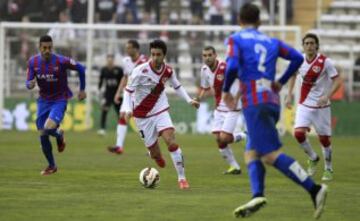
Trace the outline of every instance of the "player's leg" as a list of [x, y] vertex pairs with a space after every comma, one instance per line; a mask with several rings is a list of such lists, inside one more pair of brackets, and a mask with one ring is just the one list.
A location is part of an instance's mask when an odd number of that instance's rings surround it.
[[257, 135], [258, 131], [258, 121], [261, 112], [254, 107], [248, 107], [244, 112], [244, 116], [246, 124], [248, 131], [248, 136], [246, 142], [246, 149], [244, 155], [246, 165], [247, 163], [248, 172], [252, 194], [252, 199], [248, 203], [241, 205], [234, 210], [235, 217], [247, 217], [258, 211], [260, 209], [266, 204], [266, 199], [264, 195], [264, 183], [266, 170], [262, 162], [259, 157], [259, 155], [254, 148], [253, 140], [258, 139]]
[[212, 132], [215, 136], [218, 147], [219, 152], [223, 159], [227, 162], [229, 166], [228, 170], [223, 173], [228, 174], [237, 174], [241, 173], [240, 167], [238, 163], [236, 162], [235, 158], [231, 149], [226, 142], [222, 142], [220, 138], [220, 134], [223, 128], [224, 124], [227, 114], [226, 112], [222, 112], [215, 110], [214, 113], [214, 118], [212, 128]]
[[66, 145], [64, 135], [64, 131], [59, 128], [59, 126], [62, 121], [64, 117], [67, 106], [67, 101], [58, 101], [60, 102], [55, 102], [52, 106], [50, 111], [49, 116], [45, 123], [44, 130], [45, 133], [52, 136], [56, 138], [57, 145], [58, 149], [58, 152], [63, 152], [65, 148]]
[[262, 155], [262, 160], [266, 163], [272, 165], [286, 176], [304, 188], [312, 197], [315, 207], [315, 212], [314, 216], [319, 217], [323, 209], [325, 201], [327, 189], [327, 185], [317, 185], [300, 165], [300, 164], [291, 157], [281, 152], [280, 149], [282, 145], [276, 128], [276, 123], [279, 119], [280, 111], [280, 107], [272, 105], [263, 105], [261, 111], [263, 117], [264, 118], [254, 124], [260, 125], [258, 126], [256, 135], [251, 137], [253, 140], [252, 144], [258, 153]]
[[[128, 128], [125, 118], [119, 118], [118, 121], [116, 132], [116, 145], [111, 147], [108, 147], [108, 150], [111, 152], [119, 154], [119, 153], [123, 153], [124, 145], [124, 143]], [[120, 103], [121, 104], [122, 100]]]
[[47, 102], [42, 100], [38, 100], [37, 103], [37, 117], [36, 122], [37, 128], [40, 133], [40, 142], [42, 150], [43, 153], [48, 163], [48, 166], [42, 171], [41, 172], [42, 175], [48, 175], [57, 171], [54, 157], [52, 151], [52, 147], [51, 143], [49, 139], [49, 135], [44, 132], [44, 127], [46, 119], [47, 119], [50, 112], [51, 107]]
[[309, 130], [310, 126], [312, 123], [315, 116], [314, 115], [316, 110], [300, 105], [299, 105], [297, 109], [295, 121], [295, 126], [294, 135], [296, 139], [300, 146], [309, 157], [308, 162], [308, 167], [307, 171], [310, 176], [314, 175], [316, 171], [316, 166], [319, 161], [319, 157], [313, 149], [307, 137], [306, 138], [306, 134]]
[[251, 215], [257, 211], [261, 208], [266, 205], [267, 201], [264, 195], [264, 183], [266, 170], [262, 162], [259, 158], [257, 152], [251, 149], [249, 144], [247, 149], [244, 154], [245, 161], [247, 165], [251, 188], [252, 194], [252, 198], [249, 202], [238, 207], [234, 211], [235, 217], [247, 217]]
[[222, 134], [225, 132], [221, 132], [215, 134], [218, 147], [220, 153], [224, 159], [229, 165], [229, 167], [225, 172], [224, 170], [224, 174], [241, 174], [241, 170], [240, 166], [237, 161], [230, 146], [229, 146], [227, 142], [222, 142], [224, 141], [220, 138], [222, 137], [223, 139], [227, 139], [226, 135], [227, 136], [231, 136], [231, 140], [232, 139], [232, 135], [226, 134]]
[[330, 107], [326, 107], [328, 108], [318, 109], [316, 120], [314, 120], [314, 126], [319, 138], [320, 144], [321, 142], [322, 151], [324, 159], [324, 172], [322, 178], [322, 180], [332, 180], [333, 178], [332, 157], [331, 134], [331, 114]]
[[175, 131], [169, 113], [166, 111], [156, 116], [156, 124], [157, 130], [159, 134], [163, 139], [167, 146], [169, 151], [175, 168], [178, 176], [178, 180], [180, 189], [185, 189], [189, 188], [189, 185], [186, 179], [185, 175], [184, 160], [181, 148], [180, 148], [175, 139]]
[[166, 163], [161, 153], [158, 142], [158, 133], [156, 127], [156, 121], [155, 121], [153, 116], [149, 118], [135, 118], [134, 117], [137, 128], [139, 128], [139, 133], [141, 138], [144, 142], [145, 145], [149, 151], [150, 155], [151, 158], [155, 160], [156, 164], [161, 168], [165, 167]]
[[239, 142], [240, 140], [244, 140], [246, 136], [244, 133], [240, 132], [234, 132], [237, 125], [238, 117], [239, 119], [240, 112], [236, 111], [232, 111], [225, 113], [225, 115], [224, 120], [221, 127], [221, 131], [218, 137], [218, 141], [219, 147], [223, 147], [220, 150], [224, 158], [229, 162], [230, 166], [230, 168], [224, 173], [227, 174], [240, 174], [241, 172], [240, 166], [236, 160], [236, 159], [233, 154], [232, 150], [229, 144], [235, 142]]
[[279, 151], [274, 151], [264, 156], [263, 155], [263, 160], [267, 163], [272, 165], [276, 168], [286, 176], [304, 188], [310, 195], [314, 205], [315, 209], [314, 218], [319, 218], [322, 212], [324, 207], [328, 189], [327, 185], [323, 184], [320, 185], [316, 184], [300, 165], [299, 163], [289, 156], [285, 154], [278, 150]]
[[100, 126], [100, 128], [97, 132], [98, 134], [102, 136], [106, 134], [106, 125], [107, 117], [109, 109], [110, 106], [113, 99], [110, 100], [109, 98], [105, 97], [104, 98], [101, 108]]

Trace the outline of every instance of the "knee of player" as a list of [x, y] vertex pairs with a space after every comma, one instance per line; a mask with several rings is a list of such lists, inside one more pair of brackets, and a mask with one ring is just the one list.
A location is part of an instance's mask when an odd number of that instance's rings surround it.
[[263, 156], [261, 158], [263, 162], [269, 165], [273, 165], [279, 156], [282, 152], [279, 150], [275, 150], [277, 151], [274, 151]]
[[306, 132], [303, 130], [295, 130], [294, 135], [294, 136], [299, 143], [303, 143], [306, 139]]
[[41, 136], [46, 135], [46, 133], [44, 129], [43, 129], [39, 130], [40, 137]]
[[170, 146], [176, 144], [175, 141], [175, 134], [173, 129], [167, 129], [167, 130], [160, 132], [160, 136], [162, 136], [167, 146]]
[[168, 148], [169, 152], [174, 152], [178, 150], [179, 146], [179, 145], [175, 143], [171, 143], [173, 144], [168, 145]]
[[329, 147], [331, 145], [331, 141], [330, 136], [319, 135], [319, 140], [323, 147]]
[[219, 136], [220, 143], [225, 144], [231, 143], [233, 139], [233, 136], [229, 134], [221, 132]]

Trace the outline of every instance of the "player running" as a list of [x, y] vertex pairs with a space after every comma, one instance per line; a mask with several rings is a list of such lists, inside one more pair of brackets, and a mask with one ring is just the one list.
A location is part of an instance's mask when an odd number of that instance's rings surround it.
[[74, 96], [68, 86], [67, 71], [69, 70], [75, 70], [79, 73], [80, 85], [80, 90], [78, 96], [79, 101], [86, 99], [85, 86], [85, 68], [79, 63], [69, 58], [56, 54], [52, 53], [53, 45], [52, 37], [45, 35], [40, 37], [39, 46], [40, 53], [30, 58], [28, 62], [27, 72], [26, 87], [31, 90], [37, 84], [39, 88], [39, 97], [37, 100], [37, 115], [36, 124], [37, 128], [40, 133], [40, 141], [42, 150], [48, 162], [48, 166], [43, 170], [41, 172], [42, 175], [51, 175], [57, 171], [57, 166], [52, 151], [52, 145], [49, 138], [50, 135], [56, 138], [58, 152], [63, 152], [65, 148], [64, 131], [58, 128], [63, 119], [67, 106], [67, 100]]
[[[118, 87], [117, 91], [115, 95], [114, 100], [116, 104], [122, 104], [122, 94], [125, 87], [133, 69], [137, 66], [144, 63], [148, 60], [147, 56], [140, 54], [140, 47], [139, 43], [135, 40], [129, 40], [126, 45], [126, 52], [128, 56], [123, 59], [122, 64], [123, 62], [124, 75]], [[127, 121], [121, 116], [118, 121], [117, 130], [116, 146], [109, 146], [108, 149], [111, 152], [117, 154], [122, 154], [124, 149], [124, 143], [127, 132]]]
[[150, 153], [151, 158], [155, 160], [158, 166], [162, 168], [165, 167], [165, 161], [162, 156], [158, 142], [158, 136], [162, 137], [166, 144], [170, 153], [174, 165], [178, 175], [178, 183], [180, 189], [188, 189], [189, 185], [185, 175], [183, 155], [181, 150], [175, 139], [175, 131], [168, 110], [170, 108], [167, 97], [165, 93], [165, 85], [168, 81], [176, 91], [176, 93], [191, 105], [198, 108], [200, 103], [191, 99], [178, 80], [174, 72], [173, 68], [168, 65], [164, 62], [167, 50], [166, 44], [161, 40], [155, 40], [150, 43], [150, 48], [151, 60], [135, 68], [130, 77], [124, 92], [124, 113], [122, 112], [127, 120], [132, 116], [135, 118], [135, 122], [139, 130], [141, 136]]
[[[322, 180], [327, 181], [333, 179], [332, 157], [331, 134], [331, 119], [330, 98], [341, 85], [341, 79], [331, 59], [318, 52], [319, 48], [319, 39], [315, 34], [309, 33], [304, 36], [303, 41], [304, 56], [305, 60], [298, 71], [301, 81], [300, 98], [296, 112], [294, 136], [309, 157], [308, 164], [308, 173], [310, 176], [314, 175], [317, 164], [320, 158], [313, 149], [309, 141], [306, 137], [306, 132], [310, 131], [310, 126], [313, 125], [317, 134], [322, 147], [323, 156], [325, 160], [324, 165], [324, 170]], [[292, 94], [296, 78], [296, 75], [290, 79], [288, 96], [286, 102], [288, 108], [291, 108], [293, 98]]]
[[[202, 52], [202, 56], [204, 64], [201, 68], [201, 73], [200, 90], [197, 99], [199, 102], [204, 95], [206, 90], [213, 89], [214, 93], [216, 107], [214, 111], [214, 122], [212, 132], [215, 135], [219, 150], [220, 153], [229, 165], [229, 169], [223, 173], [226, 174], [241, 174], [241, 168], [233, 154], [232, 150], [229, 144], [234, 142], [238, 142], [247, 136], [241, 132], [234, 133], [235, 128], [239, 117], [240, 116], [241, 102], [238, 103], [235, 110], [230, 110], [221, 98], [222, 88], [226, 66], [226, 62], [217, 59], [217, 54], [215, 48], [211, 46], [206, 46]], [[233, 95], [237, 95], [239, 81], [236, 81], [233, 85], [232, 89]]]
[[[306, 190], [310, 195], [315, 207], [314, 217], [319, 218], [323, 210], [327, 193], [327, 186], [324, 184], [318, 185], [311, 179], [298, 162], [281, 151], [282, 144], [279, 137], [276, 127], [280, 114], [280, 105], [279, 92], [282, 87], [301, 65], [303, 61], [303, 56], [297, 51], [276, 38], [272, 38], [257, 30], [260, 24], [260, 10], [255, 4], [246, 4], [241, 8], [239, 19], [242, 30], [231, 35], [228, 40], [228, 49], [227, 66], [223, 91], [223, 97], [225, 101], [230, 107], [234, 105], [234, 98], [229, 92], [232, 84], [237, 77], [240, 81], [241, 99], [243, 107], [243, 112], [247, 128], [248, 136], [245, 154], [245, 160], [247, 164], [251, 187], [252, 195], [252, 199], [247, 203], [238, 207], [234, 211], [235, 217], [247, 217], [254, 213], [264, 206], [267, 202], [264, 193], [265, 183], [265, 171], [264, 162], [274, 167]], [[289, 65], [278, 81], [275, 80], [276, 68], [276, 62], [279, 57], [290, 61]]]

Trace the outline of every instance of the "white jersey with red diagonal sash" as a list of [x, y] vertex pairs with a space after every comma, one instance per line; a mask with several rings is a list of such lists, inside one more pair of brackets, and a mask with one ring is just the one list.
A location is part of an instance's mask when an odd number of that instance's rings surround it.
[[134, 68], [139, 65], [144, 63], [148, 61], [148, 59], [146, 55], [140, 54], [140, 56], [134, 61], [132, 60], [130, 56], [124, 57], [122, 61], [124, 73], [125, 75], [129, 76]]
[[[321, 54], [317, 54], [317, 55], [311, 62], [305, 59], [303, 63], [299, 69], [299, 73], [301, 78], [301, 87], [300, 98], [299, 103], [309, 107], [318, 108], [318, 102], [320, 97], [328, 93], [331, 89], [332, 83], [332, 79], [338, 76], [337, 70], [335, 68], [333, 63], [330, 59], [325, 56]], [[327, 104], [330, 105], [330, 99]]]
[[[216, 110], [222, 111], [225, 112], [229, 111], [229, 109], [221, 98], [222, 96], [222, 90], [224, 79], [224, 75], [226, 67], [226, 62], [217, 60], [216, 63], [216, 67], [214, 71], [211, 70], [208, 66], [204, 64], [201, 69], [201, 80], [200, 84], [201, 88], [206, 89], [210, 89], [211, 87], [214, 91], [214, 94], [216, 106]], [[239, 89], [239, 81], [235, 81], [233, 85], [232, 86], [230, 91], [233, 96], [235, 96]], [[240, 103], [242, 102], [239, 102], [237, 109], [241, 108]]]
[[153, 116], [163, 112], [169, 109], [169, 105], [167, 97], [165, 93], [165, 85], [168, 80], [174, 89], [178, 89], [181, 85], [172, 69], [169, 65], [164, 64], [160, 71], [155, 71], [151, 66], [149, 61], [145, 63], [140, 65], [135, 68], [129, 78], [129, 81], [125, 89], [132, 94], [133, 106], [133, 116], [137, 118], [145, 118]]

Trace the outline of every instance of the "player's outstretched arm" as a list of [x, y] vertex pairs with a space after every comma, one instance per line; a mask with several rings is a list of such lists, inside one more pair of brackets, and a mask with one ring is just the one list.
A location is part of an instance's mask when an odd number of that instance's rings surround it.
[[288, 93], [285, 99], [285, 106], [289, 109], [291, 109], [293, 105], [293, 90], [295, 85], [296, 79], [296, 75], [294, 76], [292, 76], [289, 81], [288, 88]]
[[222, 94], [222, 98], [224, 102], [229, 109], [234, 110], [236, 107], [237, 101], [233, 96], [231, 93], [227, 92], [223, 92]]
[[120, 118], [125, 118], [126, 122], [131, 118], [132, 114], [132, 110], [131, 106], [132, 106], [131, 98], [131, 94], [129, 90], [125, 89], [124, 88], [123, 97], [123, 102], [121, 106], [120, 113]]
[[34, 77], [34, 79], [26, 81], [26, 87], [30, 90], [34, 88], [36, 84], [36, 80]]
[[120, 103], [121, 95], [126, 85], [128, 80], [128, 76], [126, 75], [124, 75], [121, 79], [114, 97], [114, 101], [117, 105], [118, 104]]
[[285, 59], [290, 61], [290, 63], [284, 73], [280, 78], [278, 82], [282, 85], [285, 85], [290, 78], [294, 75], [302, 64], [304, 60], [304, 58], [300, 52], [293, 48], [280, 41], [279, 46], [279, 52], [280, 50], [279, 56]]
[[170, 80], [172, 85], [174, 88], [178, 96], [182, 97], [185, 101], [193, 106], [193, 107], [198, 108], [200, 104], [199, 103], [199, 102], [194, 99], [191, 99], [187, 92], [185, 90], [180, 83], [176, 77], [176, 75], [174, 72], [171, 76]]
[[28, 63], [27, 72], [26, 81], [26, 85], [27, 89], [31, 90], [32, 89], [34, 88], [36, 84], [36, 80], [34, 72], [31, 66], [30, 61]]
[[78, 96], [78, 100], [81, 101], [85, 99], [86, 99], [87, 95], [85, 91], [83, 90], [81, 91], [79, 91]]

